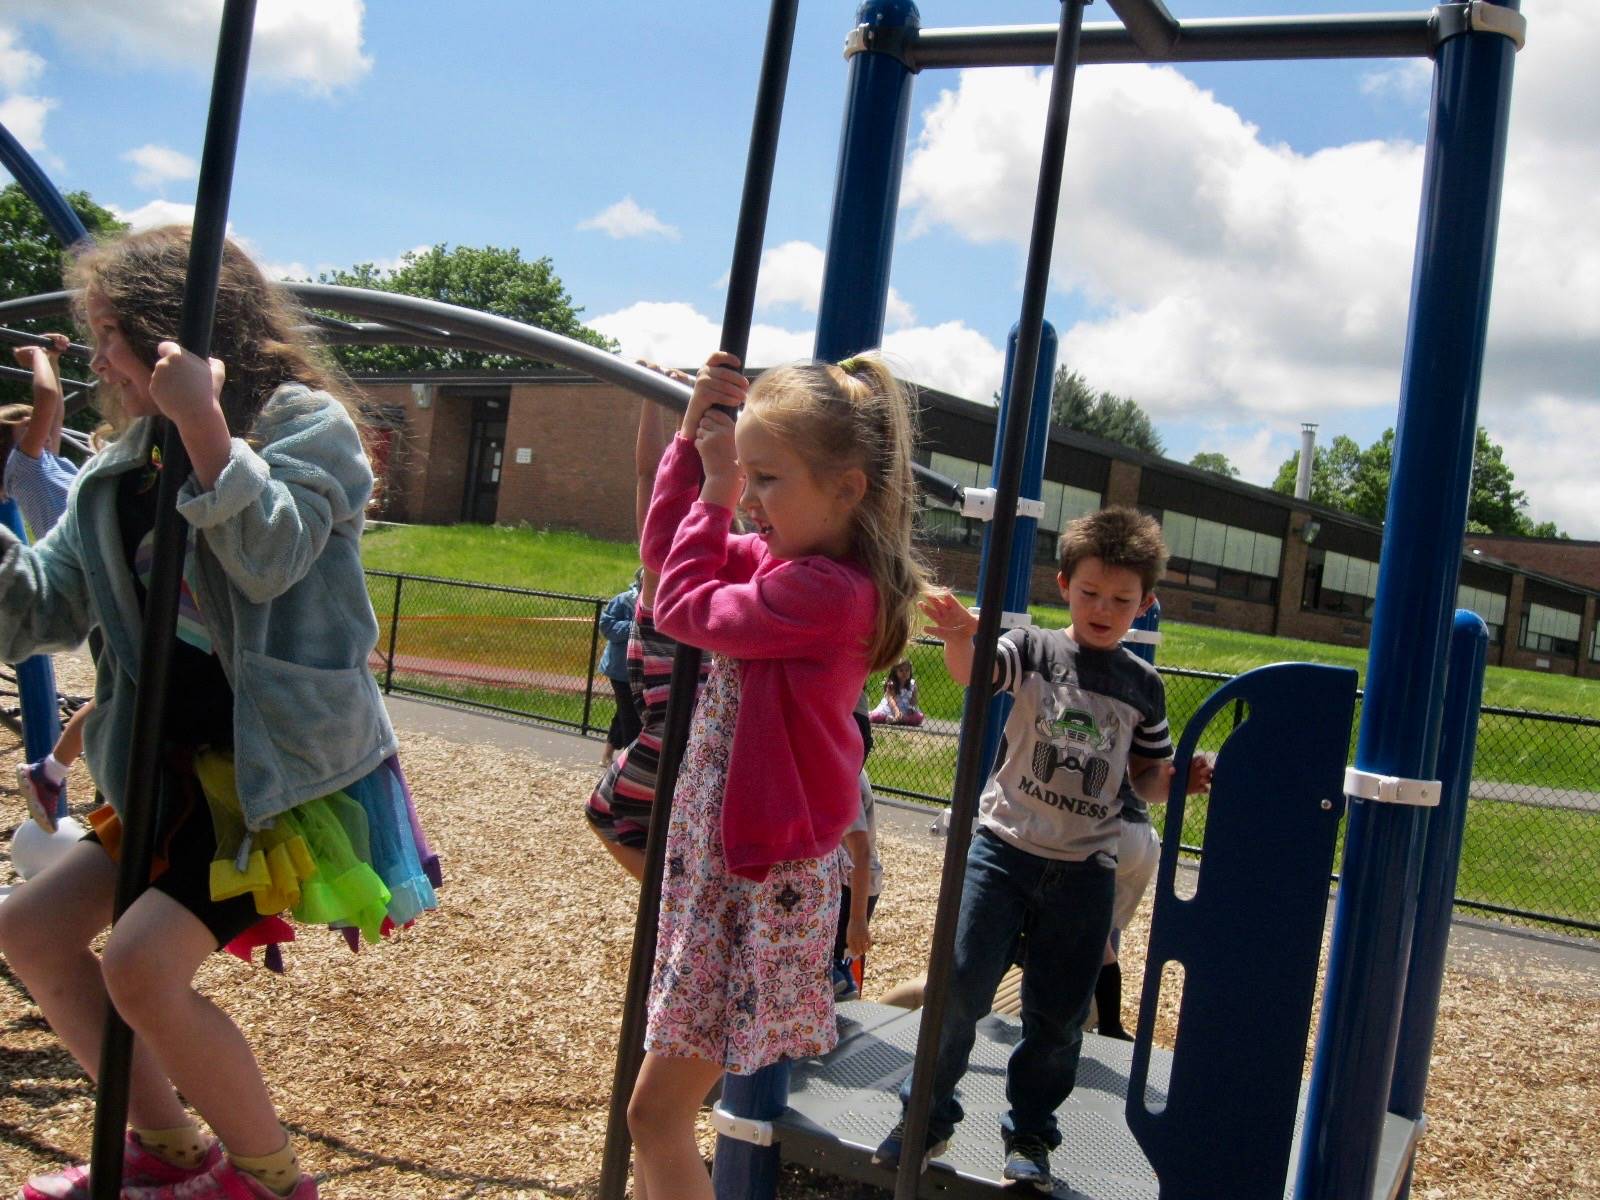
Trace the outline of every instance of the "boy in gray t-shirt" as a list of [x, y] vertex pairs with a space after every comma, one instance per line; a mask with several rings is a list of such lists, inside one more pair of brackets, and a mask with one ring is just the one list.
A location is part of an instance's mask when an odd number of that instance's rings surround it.
[[[1061, 1142], [1054, 1113], [1074, 1087], [1082, 1033], [1111, 922], [1120, 813], [1119, 787], [1125, 778], [1145, 800], [1164, 801], [1173, 772], [1163, 685], [1154, 668], [1120, 646], [1132, 622], [1150, 603], [1167, 555], [1158, 523], [1133, 509], [1113, 507], [1074, 521], [1061, 538], [1059, 585], [1074, 620], [1068, 630], [1015, 629], [999, 638], [992, 684], [1015, 698], [1005, 732], [1006, 756], [980, 798], [980, 819], [967, 860], [946, 1017], [941, 1031], [924, 1164], [945, 1147], [963, 1113], [955, 1092], [974, 1043], [977, 1020], [987, 1014], [1019, 933], [1027, 927], [1028, 951], [1022, 974], [1023, 1035], [1007, 1063], [1007, 1095], [1011, 1107], [1000, 1122], [1006, 1153], [1004, 1180], [1049, 1193], [1053, 1187], [1048, 1154]], [[943, 638], [946, 663], [957, 682], [970, 682], [977, 619], [951, 595], [924, 602], [930, 633]], [[899, 1163], [904, 1118], [873, 1155], [881, 1165]], [[1210, 766], [1197, 756], [1186, 781], [1188, 792], [1209, 787]], [[901, 1087], [902, 1104], [910, 1100], [911, 1076]]]

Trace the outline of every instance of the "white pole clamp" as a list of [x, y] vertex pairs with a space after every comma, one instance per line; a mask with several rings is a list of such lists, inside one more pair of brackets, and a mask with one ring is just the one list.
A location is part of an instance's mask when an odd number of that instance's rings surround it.
[[[987, 522], [994, 520], [997, 492], [992, 488], [964, 488], [962, 516]], [[1043, 500], [1018, 497], [1015, 516], [1039, 520], [1044, 514]]]
[[710, 1122], [715, 1132], [722, 1136], [763, 1147], [772, 1146], [775, 1142], [772, 1122], [751, 1118], [735, 1116], [717, 1104], [711, 1109]]
[[[1013, 612], [1002, 610], [1001, 619], [1001, 629], [1006, 630], [1033, 627], [1034, 621], [1030, 612]], [[975, 615], [981, 615], [981, 606], [974, 606], [970, 611]]]
[[1344, 778], [1344, 792], [1349, 796], [1385, 803], [1427, 807], [1434, 807], [1440, 803], [1442, 784], [1436, 780], [1417, 780], [1379, 774], [1347, 766]]
[[1123, 635], [1122, 642], [1149, 645], [1160, 645], [1163, 639], [1162, 632], [1155, 630], [1147, 630], [1131, 628]]

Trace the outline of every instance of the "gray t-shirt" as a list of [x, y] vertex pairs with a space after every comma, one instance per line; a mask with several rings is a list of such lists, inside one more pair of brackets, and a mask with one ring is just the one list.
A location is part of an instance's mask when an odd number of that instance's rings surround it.
[[1040, 857], [1079, 862], [1101, 853], [1114, 862], [1120, 830], [1120, 789], [1131, 753], [1158, 760], [1172, 756], [1162, 680], [1153, 667], [1124, 649], [1103, 650], [1079, 646], [1065, 631], [1028, 628], [1009, 630], [997, 643], [996, 691], [1009, 691], [1015, 699], [1005, 729], [1006, 756], [980, 798], [980, 823], [1009, 844]]

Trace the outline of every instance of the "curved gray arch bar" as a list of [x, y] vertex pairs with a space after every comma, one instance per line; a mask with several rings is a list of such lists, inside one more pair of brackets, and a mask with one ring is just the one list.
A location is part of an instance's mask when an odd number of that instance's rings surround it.
[[[591, 375], [679, 412], [685, 409], [692, 389], [659, 373], [582, 342], [508, 318], [419, 297], [337, 285], [292, 282], [283, 284], [303, 307], [329, 310], [366, 319], [350, 331], [318, 329], [318, 337], [327, 342], [422, 344], [479, 351], [495, 351], [546, 361]], [[59, 291], [0, 303], [0, 323], [55, 314], [69, 310], [71, 293]], [[960, 484], [922, 465], [913, 464], [919, 484], [929, 495], [960, 507], [964, 490]]]

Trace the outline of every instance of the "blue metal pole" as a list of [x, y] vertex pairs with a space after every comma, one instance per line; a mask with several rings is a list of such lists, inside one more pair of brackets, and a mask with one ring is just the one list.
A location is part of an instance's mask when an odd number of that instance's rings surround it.
[[[1047, 320], [1043, 323], [1023, 460], [1019, 498], [1038, 500], [1042, 492], [1058, 337], [1052, 325]], [[1030, 601], [1038, 519], [1020, 515], [1015, 518], [1004, 592], [1004, 609], [1010, 613], [1026, 613]], [[1007, 426], [1012, 418], [1015, 358], [1021, 327], [1015, 324], [1009, 333], [989, 486], [997, 489]], [[980, 777], [986, 777], [992, 770], [1012, 699], [1003, 692], [992, 699], [980, 751]], [[979, 596], [985, 593], [985, 581], [991, 566], [992, 526], [986, 529], [981, 548], [977, 587]], [[970, 734], [963, 726], [957, 750]]]
[[89, 236], [81, 221], [30, 155], [4, 126], [0, 124], [0, 161], [13, 176], [31, 200], [40, 208], [52, 230], [64, 246], [71, 246]]
[[[1395, 453], [1356, 765], [1364, 770], [1409, 779], [1435, 778], [1447, 627], [1455, 599], [1468, 494], [1502, 178], [1515, 44], [1499, 32], [1468, 32], [1443, 41], [1437, 58]], [[1296, 1193], [1299, 1200], [1332, 1200], [1371, 1195], [1394, 1058], [1420, 862], [1419, 815], [1416, 808], [1352, 798], [1322, 1014], [1309, 1090]]]
[[920, 28], [920, 15], [912, 0], [868, 0], [858, 8], [855, 44], [860, 46], [851, 56], [832, 214], [828, 236], [814, 354], [819, 360], [836, 361], [881, 344], [887, 303], [897, 209], [909, 116], [913, 73], [898, 52], [900, 40]]
[[[1397, 1053], [1389, 1099], [1389, 1110], [1413, 1120], [1421, 1117], [1436, 1025], [1457, 876], [1466, 823], [1488, 641], [1487, 627], [1481, 617], [1465, 609], [1455, 613], [1448, 653], [1445, 700], [1438, 765], [1442, 788], [1441, 805], [1428, 816], [1414, 935], [1399, 1032]], [[1400, 1196], [1409, 1195], [1411, 1167], [1409, 1163]]]
[[[51, 752], [60, 733], [58, 701], [52, 662], [46, 654], [29, 658], [15, 667], [22, 718], [25, 756], [28, 762], [38, 761]], [[15, 501], [8, 498], [0, 502], [0, 519], [20, 541], [26, 542], [27, 538], [20, 512]], [[54, 814], [57, 818], [66, 815], [65, 790]]]

